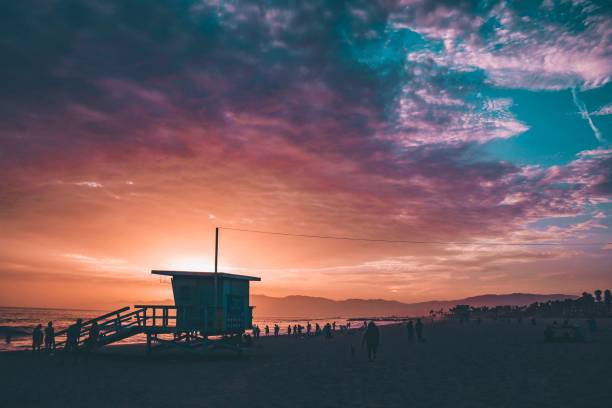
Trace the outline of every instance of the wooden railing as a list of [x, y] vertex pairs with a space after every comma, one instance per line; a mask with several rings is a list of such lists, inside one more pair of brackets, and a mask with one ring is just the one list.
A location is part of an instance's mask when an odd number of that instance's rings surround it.
[[[167, 327], [176, 326], [177, 314], [177, 306], [159, 305], [135, 305], [136, 311], [134, 312], [139, 325], [146, 327], [148, 326], [159, 327]], [[171, 320], [175, 324], [170, 325]], [[174, 314], [170, 312], [174, 310]], [[146, 325], [149, 321], [150, 325]]]

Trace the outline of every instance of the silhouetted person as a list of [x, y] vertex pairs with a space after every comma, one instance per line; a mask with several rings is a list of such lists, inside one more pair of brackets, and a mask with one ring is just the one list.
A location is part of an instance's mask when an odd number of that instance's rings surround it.
[[331, 339], [332, 337], [332, 328], [330, 323], [326, 323], [323, 329], [323, 333], [324, 333], [326, 339]]
[[97, 322], [94, 322], [90, 328], [89, 332], [88, 343], [88, 350], [92, 350], [96, 348], [98, 343], [100, 330]]
[[377, 348], [379, 344], [380, 335], [378, 328], [372, 320], [367, 326], [367, 327], [362, 340], [362, 347], [365, 342], [367, 348], [368, 358], [371, 361], [376, 359]]
[[298, 335], [297, 325], [294, 325], [293, 327], [293, 331], [294, 337], [297, 337]]
[[289, 324], [287, 330], [288, 336], [291, 336], [292, 332], [292, 326], [290, 325]]
[[265, 331], [265, 336], [268, 336], [270, 332], [269, 326], [267, 325], [266, 324], [264, 329]]
[[336, 331], [336, 324], [335, 320], [332, 324], [332, 330], [335, 331]]
[[73, 356], [73, 362], [76, 363], [78, 356], [78, 344], [80, 339], [80, 335], [82, 326], [82, 319], [77, 319], [76, 323], [72, 325], [67, 329], [66, 336], [66, 342], [64, 348], [64, 353], [71, 353]]
[[317, 336], [321, 334], [321, 328], [318, 322], [317, 324], [316, 322], [315, 327], [315, 335]]
[[419, 342], [423, 342], [424, 341], [423, 334], [423, 324], [420, 318], [418, 318], [415, 326], [417, 339]]
[[35, 352], [40, 352], [43, 341], [43, 336], [42, 325], [38, 324], [35, 328], [32, 334], [32, 350]]
[[307, 331], [306, 330], [307, 336], [309, 336], [311, 335], [312, 326], [310, 322], [308, 322], [306, 327]]
[[274, 327], [274, 336], [277, 337], [278, 337], [280, 329], [279, 325], [277, 324], [275, 324]]
[[414, 325], [412, 320], [411, 320], [407, 323], [406, 327], [408, 336], [408, 339], [410, 343], [414, 343], [414, 336], [415, 334], [414, 329]]
[[45, 344], [45, 350], [48, 354], [55, 351], [55, 334], [53, 325], [51, 321], [49, 321], [44, 331], [45, 336], [44, 340]]

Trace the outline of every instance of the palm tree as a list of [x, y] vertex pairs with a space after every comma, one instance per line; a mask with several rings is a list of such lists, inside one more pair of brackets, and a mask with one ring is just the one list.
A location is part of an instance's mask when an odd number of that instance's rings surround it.
[[600, 289], [596, 289], [594, 292], [595, 296], [597, 302], [601, 302], [602, 298], [602, 291]]

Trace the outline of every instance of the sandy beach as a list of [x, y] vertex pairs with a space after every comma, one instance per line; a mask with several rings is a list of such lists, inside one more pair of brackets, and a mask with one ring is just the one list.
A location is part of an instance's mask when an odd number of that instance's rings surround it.
[[[612, 322], [600, 322], [600, 331], [581, 344], [544, 344], [543, 339], [543, 322], [537, 325], [495, 322], [480, 325], [443, 322], [425, 326], [426, 343], [408, 344], [403, 326], [381, 327], [381, 344], [377, 361], [369, 362], [360, 344], [361, 332], [338, 334], [330, 341], [323, 338], [262, 338], [241, 358], [220, 353], [213, 357], [203, 358], [163, 351], [147, 359], [141, 346], [119, 346], [102, 349], [86, 362], [61, 365], [57, 359], [39, 358], [28, 352], [0, 352], [2, 406], [7, 407], [258, 407], [447, 407], [569, 407], [604, 406], [610, 401], [612, 349]], [[350, 353], [351, 343], [357, 348], [355, 358]]]

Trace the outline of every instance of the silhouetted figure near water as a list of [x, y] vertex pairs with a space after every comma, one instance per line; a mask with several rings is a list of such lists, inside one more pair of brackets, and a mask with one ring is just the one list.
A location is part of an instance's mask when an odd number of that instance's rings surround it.
[[291, 336], [292, 332], [292, 326], [290, 325], [289, 324], [287, 330], [288, 336]]
[[268, 325], [265, 325], [264, 332], [265, 330], [265, 336], [268, 336], [270, 332], [270, 329]]
[[88, 349], [91, 350], [95, 349], [97, 345], [99, 338], [100, 331], [99, 326], [97, 322], [94, 322], [90, 328], [89, 332], [88, 343]]
[[293, 331], [294, 337], [297, 337], [298, 335], [298, 330], [297, 325], [294, 325], [293, 327]]
[[44, 340], [45, 344], [45, 350], [48, 354], [55, 351], [55, 334], [53, 325], [52, 321], [49, 321], [44, 331], [45, 336]]
[[309, 336], [311, 335], [312, 326], [310, 322], [308, 322], [306, 327], [307, 331], [306, 330], [307, 336]]
[[315, 336], [319, 336], [321, 333], [321, 328], [318, 322], [317, 324], [316, 322], [315, 327]]
[[420, 342], [424, 342], [423, 333], [423, 324], [420, 318], [418, 318], [415, 326], [417, 339]]
[[323, 333], [324, 333], [326, 339], [331, 339], [332, 337], [332, 327], [330, 323], [326, 323], [323, 329]]
[[336, 331], [336, 324], [335, 320], [332, 324], [332, 330], [335, 331]]
[[64, 353], [72, 353], [73, 357], [73, 362], [76, 363], [78, 356], [78, 344], [80, 339], [80, 335], [82, 326], [82, 319], [77, 319], [76, 323], [69, 327], [66, 333], [66, 342], [64, 348]]
[[414, 329], [414, 325], [412, 320], [411, 320], [407, 323], [406, 327], [408, 336], [409, 343], [414, 343], [414, 333], [415, 335]]
[[41, 347], [43, 342], [43, 336], [42, 325], [38, 324], [34, 330], [32, 336], [32, 349], [33, 351], [38, 353], [41, 351]]
[[[66, 332], [66, 342], [64, 345], [64, 357], [68, 353], [72, 353], [72, 362], [75, 363], [77, 362], [79, 350], [79, 340], [81, 336], [81, 329], [83, 326], [83, 322], [81, 319], [77, 319], [76, 323], [70, 326]], [[62, 356], [62, 361], [64, 358]]]
[[275, 324], [274, 327], [274, 336], [277, 337], [278, 337], [280, 330], [280, 328], [278, 324]]
[[367, 349], [368, 356], [369, 362], [376, 359], [377, 350], [379, 343], [380, 336], [378, 328], [372, 320], [367, 326], [367, 327], [362, 340], [362, 347], [365, 342]]

